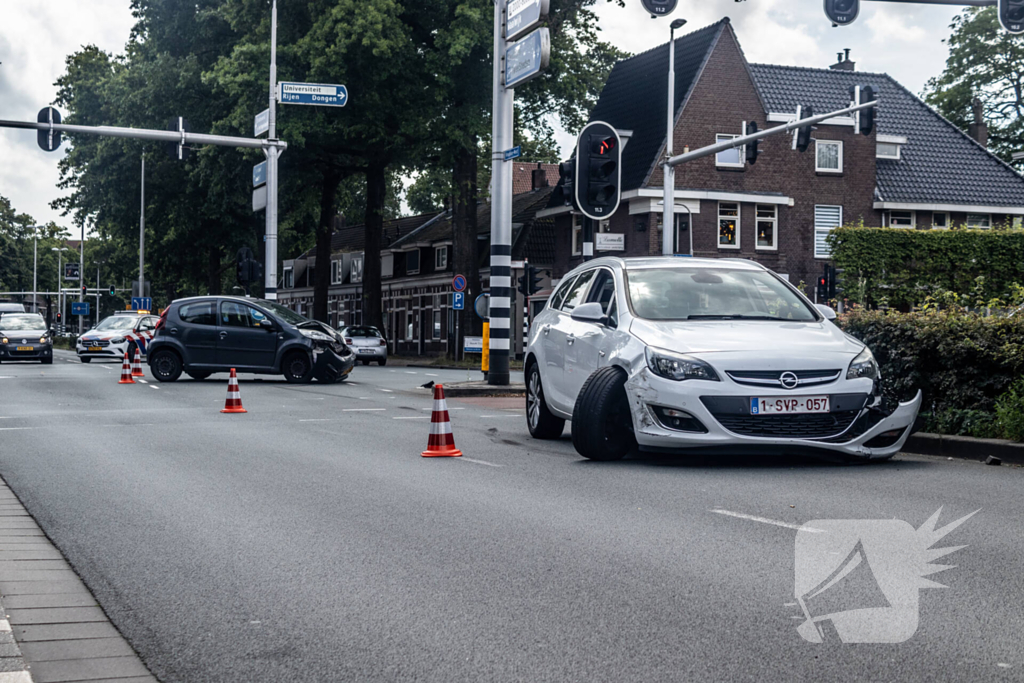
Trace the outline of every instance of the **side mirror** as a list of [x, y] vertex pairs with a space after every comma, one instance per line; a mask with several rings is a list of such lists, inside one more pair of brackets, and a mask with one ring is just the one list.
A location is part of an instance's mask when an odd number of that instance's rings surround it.
[[837, 315], [834, 309], [826, 305], [822, 304], [817, 304], [815, 305], [818, 310], [826, 319], [831, 321], [836, 319]]
[[600, 303], [594, 302], [590, 302], [577, 306], [571, 313], [571, 318], [576, 321], [607, 325], [607, 319]]
[[259, 327], [265, 329], [273, 331], [275, 328], [273, 321], [268, 318], [264, 318], [259, 321]]

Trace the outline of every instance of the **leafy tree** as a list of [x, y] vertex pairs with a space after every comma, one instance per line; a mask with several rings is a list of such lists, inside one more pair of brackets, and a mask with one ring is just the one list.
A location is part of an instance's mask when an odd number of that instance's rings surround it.
[[952, 34], [946, 41], [951, 50], [943, 74], [928, 80], [925, 100], [960, 128], [966, 130], [973, 121], [972, 102], [975, 97], [981, 100], [989, 132], [989, 147], [1006, 162], [1012, 162], [1012, 152], [1019, 151], [1024, 130], [1024, 37], [1011, 35], [1000, 27], [995, 7], [967, 9], [955, 17], [951, 26]]

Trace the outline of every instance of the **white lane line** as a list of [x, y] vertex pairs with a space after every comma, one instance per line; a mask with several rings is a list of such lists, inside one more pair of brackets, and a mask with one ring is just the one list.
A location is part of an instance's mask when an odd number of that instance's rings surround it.
[[137, 381], [143, 384], [147, 384], [149, 383], [147, 380], [139, 378]]
[[367, 412], [386, 411], [386, 408], [353, 408], [351, 409], [343, 409], [342, 413], [343, 412]]
[[434, 373], [425, 373], [426, 376], [436, 377], [439, 376], [438, 374]]
[[431, 419], [431, 416], [410, 416], [406, 417], [393, 417], [392, 420], [424, 420]]
[[519, 415], [480, 415], [479, 418], [515, 418], [520, 417]]
[[756, 522], [764, 523], [800, 531], [805, 531], [815, 533], [824, 533], [824, 530], [767, 518], [716, 508], [709, 510], [715, 513]]
[[21, 427], [23, 428], [0, 428], [0, 431], [10, 431], [25, 430], [29, 430], [34, 428], [25, 427]]
[[393, 391], [391, 390], [381, 388], [380, 391], [387, 393], [393, 393]]
[[412, 371], [411, 371], [405, 371], [405, 374], [410, 374], [414, 375], [419, 373]]
[[315, 422], [328, 421], [332, 421], [332, 419], [330, 418], [324, 418], [320, 419], [300, 419], [299, 422]]
[[470, 458], [463, 456], [454, 459], [466, 462], [499, 468], [504, 466], [480, 460]]
[[150, 385], [150, 388], [155, 389], [159, 389], [160, 387], [154, 385]]

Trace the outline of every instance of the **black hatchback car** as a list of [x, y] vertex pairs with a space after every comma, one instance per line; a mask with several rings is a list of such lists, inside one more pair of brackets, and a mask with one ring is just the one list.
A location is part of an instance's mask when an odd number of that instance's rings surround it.
[[283, 375], [289, 383], [305, 383], [315, 377], [318, 381], [331, 383], [343, 380], [355, 365], [355, 357], [340, 335], [327, 325], [309, 319], [273, 301], [236, 297], [194, 297], [175, 301], [165, 310], [158, 323], [147, 354], [147, 361], [154, 376], [161, 382], [177, 381], [183, 371], [194, 379], [201, 380], [216, 372], [228, 372], [233, 367], [240, 372]]

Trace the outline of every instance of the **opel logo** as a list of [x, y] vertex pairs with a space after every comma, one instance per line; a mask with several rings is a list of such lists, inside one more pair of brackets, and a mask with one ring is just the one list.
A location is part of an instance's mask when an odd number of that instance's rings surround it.
[[799, 378], [792, 372], [787, 372], [781, 373], [779, 380], [780, 384], [785, 388], [790, 389], [796, 388], [799, 384]]

